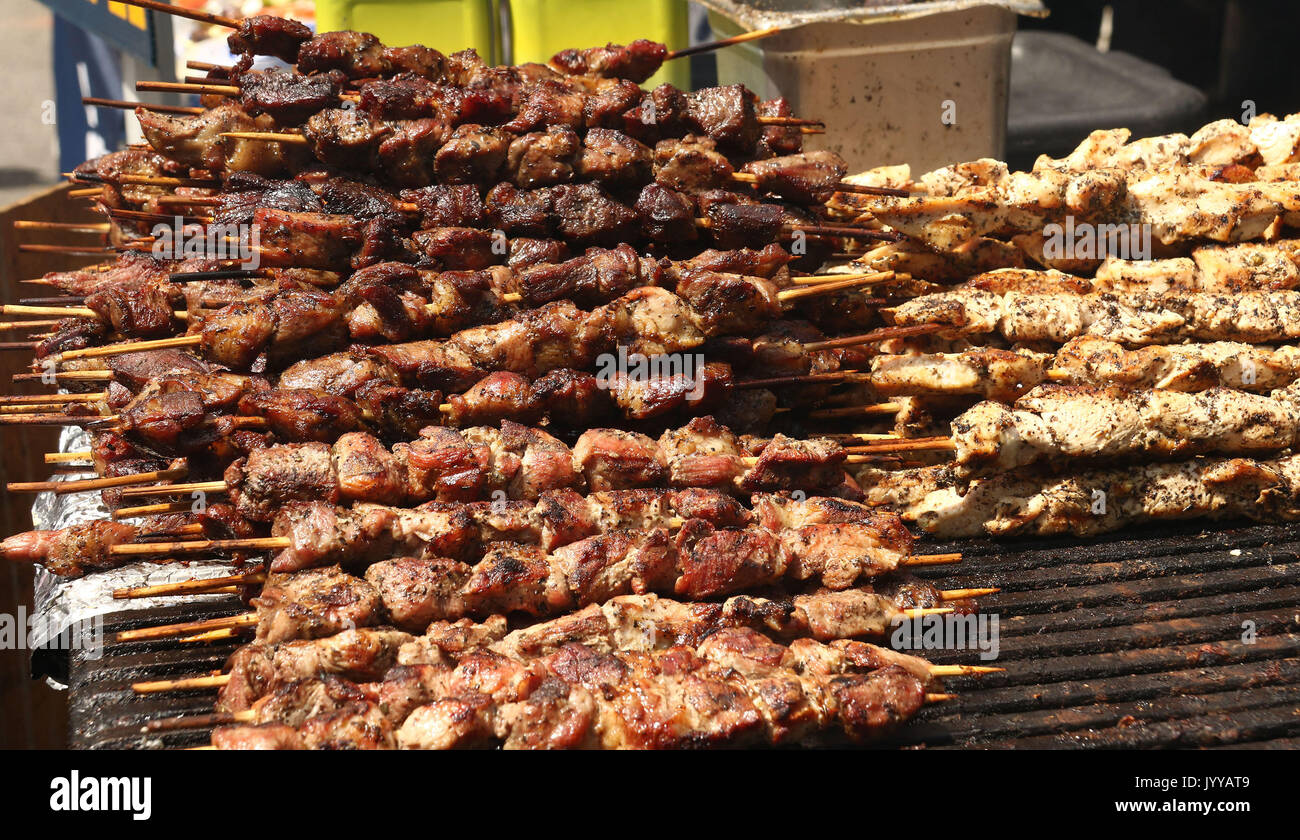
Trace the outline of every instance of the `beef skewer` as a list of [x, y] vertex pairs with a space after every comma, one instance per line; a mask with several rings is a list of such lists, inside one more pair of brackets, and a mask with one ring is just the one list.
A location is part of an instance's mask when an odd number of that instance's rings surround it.
[[[254, 718], [270, 718], [266, 724], [217, 730], [213, 742], [225, 748], [311, 748], [349, 746], [428, 748], [487, 746], [501, 742], [506, 748], [668, 748], [692, 745], [736, 746], [748, 743], [792, 743], [832, 732], [856, 741], [881, 734], [904, 721], [923, 703], [935, 677], [948, 671], [920, 659], [857, 642], [821, 643], [803, 639], [784, 647], [747, 628], [723, 629], [696, 647], [678, 646], [643, 652], [618, 650], [605, 653], [577, 642], [540, 658], [515, 659], [491, 652], [465, 651], [458, 660], [404, 666], [376, 690], [396, 722], [384, 716], [379, 704], [365, 701], [344, 705], [323, 698], [290, 717], [298, 726], [278, 722], [273, 699], [255, 709]], [[567, 731], [554, 725], [560, 718], [571, 721]], [[308, 718], [314, 707], [334, 710]], [[775, 705], [770, 698], [777, 693], [787, 702]], [[693, 697], [688, 710], [677, 697]]]
[[[222, 688], [219, 711], [239, 711], [285, 682], [327, 675], [353, 680], [381, 680], [392, 667], [403, 665], [435, 664], [444, 657], [440, 650], [460, 654], [492, 643], [501, 636], [505, 623], [496, 615], [480, 626], [464, 620], [453, 623], [437, 622], [430, 625], [425, 638], [390, 628], [370, 627], [347, 629], [333, 636], [271, 644], [249, 643], [232, 655], [227, 672], [196, 677], [134, 683], [132, 687], [137, 693], [148, 694], [171, 691]], [[631, 634], [620, 637], [619, 644], [635, 649], [673, 643], [675, 637], [669, 634]], [[956, 665], [927, 667], [929, 674], [938, 677], [992, 673], [1002, 669], [983, 666]], [[648, 602], [653, 608], [666, 600], [627, 596], [611, 600], [610, 607], [628, 603], [634, 608]], [[692, 604], [696, 611], [715, 612], [717, 604]], [[561, 619], [540, 626], [563, 627], [570, 623]], [[514, 638], [522, 642], [530, 636], [526, 628]], [[744, 610], [744, 602], [733, 599], [732, 603]], [[598, 635], [593, 635], [590, 640], [602, 646]]]
[[[204, 494], [229, 493], [237, 508], [253, 521], [269, 521], [279, 507], [293, 501], [404, 503], [498, 499], [534, 500], [546, 491], [573, 488], [597, 491], [663, 486], [707, 488], [744, 494], [777, 490], [830, 491], [843, 485], [843, 465], [855, 462], [840, 445], [828, 440], [797, 440], [779, 434], [769, 440], [739, 437], [707, 416], [666, 432], [658, 440], [636, 433], [611, 429], [589, 429], [580, 436], [572, 449], [542, 430], [503, 422], [500, 428], [480, 427], [463, 430], [436, 429], [411, 442], [386, 449], [378, 440], [361, 432], [343, 436], [335, 443], [283, 444], [254, 450], [226, 470], [226, 481], [201, 484]], [[159, 485], [122, 490], [123, 498], [194, 493], [198, 485]]]
[[[726, 626], [753, 626], [786, 638], [810, 636], [824, 641], [882, 634], [898, 619], [952, 613], [941, 591], [916, 581], [878, 591], [868, 587], [821, 591], [775, 601], [742, 595], [729, 598], [725, 603], [684, 604], [642, 593], [590, 603], [581, 610], [513, 634], [512, 646], [536, 655], [541, 645], [564, 643], [564, 628], [579, 632], [589, 617], [607, 614], [611, 606], [624, 612], [619, 632], [630, 632], [638, 627], [652, 638], [658, 633], [666, 633], [665, 638], [684, 638], [683, 628], [670, 629], [656, 619], [661, 616], [675, 623], [688, 619], [698, 638]], [[270, 573], [260, 593], [250, 601], [256, 609], [256, 623], [233, 629], [255, 629], [254, 643], [269, 644], [328, 637], [352, 628], [391, 626], [410, 632], [437, 632], [437, 625], [449, 623], [430, 605], [430, 595], [413, 590], [409, 569], [378, 569], [364, 580], [332, 566], [285, 574]], [[155, 628], [145, 628], [139, 635], [129, 631], [121, 641], [154, 638]], [[494, 625], [498, 617], [489, 615], [484, 621]], [[628, 615], [634, 609], [642, 611], [639, 616]]]
[[[557, 368], [590, 369], [601, 359], [614, 358], [620, 352], [654, 357], [700, 350], [712, 336], [755, 334], [781, 311], [760, 285], [744, 282], [731, 285], [732, 293], [743, 292], [750, 309], [742, 309], [711, 295], [709, 286], [683, 288], [678, 295], [657, 287], [640, 287], [597, 309], [584, 311], [566, 302], [554, 302], [495, 324], [459, 331], [447, 339], [376, 345], [366, 351], [375, 359], [392, 368], [403, 383], [416, 387], [454, 389], [470, 387], [493, 370], [537, 377]], [[269, 369], [283, 368], [293, 358], [324, 355], [343, 348], [348, 333], [337, 300], [317, 292], [298, 290], [263, 305], [232, 305], [219, 317], [206, 318], [198, 333], [173, 338], [77, 348], [56, 352], [47, 358], [58, 366], [72, 360], [167, 348], [198, 347], [205, 360], [236, 370], [247, 370], [263, 356]], [[886, 329], [840, 339], [800, 342], [805, 350], [855, 346], [942, 330], [944, 325], [928, 324]], [[298, 323], [330, 328], [304, 334]], [[740, 343], [752, 351], [754, 340], [741, 338]]]
[[[421, 46], [384, 48], [372, 34], [349, 31], [330, 32], [314, 35], [308, 27], [294, 20], [268, 15], [258, 15], [240, 19], [182, 8], [156, 0], [123, 0], [127, 4], [238, 30], [228, 38], [231, 52], [247, 57], [266, 55], [276, 57], [305, 71], [346, 70], [354, 78], [388, 75], [397, 72], [426, 72], [440, 69], [444, 59], [437, 51]], [[550, 62], [551, 67], [570, 75], [591, 75], [642, 82], [657, 72], [663, 62], [767, 37], [781, 31], [780, 27], [769, 27], [671, 52], [662, 44], [642, 39], [626, 46], [614, 45], [558, 53]]]
[[162, 338], [176, 322], [220, 320], [228, 307], [260, 305], [275, 308], [279, 297], [298, 298], [308, 291], [308, 300], [333, 306], [355, 341], [395, 340], [431, 334], [447, 335], [456, 329], [496, 320], [516, 310], [511, 305], [539, 306], [561, 298], [607, 302], [642, 285], [675, 286], [702, 302], [711, 296], [729, 297], [749, 285], [759, 295], [784, 306], [803, 299], [888, 281], [892, 272], [849, 276], [844, 279], [781, 289], [779, 281], [694, 267], [690, 261], [666, 264], [637, 257], [630, 247], [590, 249], [587, 255], [555, 264], [513, 271], [504, 266], [479, 272], [423, 272], [402, 263], [380, 263], [357, 272], [333, 292], [318, 291], [290, 281], [260, 287], [245, 295], [227, 293], [213, 300], [204, 292], [186, 295], [190, 302], [224, 304], [218, 311], [172, 310], [166, 296], [174, 286], [101, 289], [86, 298], [87, 307], [0, 305], [2, 315], [57, 315], [67, 318], [93, 318], [129, 337]]
[[[906, 566], [956, 562], [952, 555], [911, 555], [909, 534], [896, 519], [861, 510], [832, 524], [812, 524], [772, 531], [762, 526], [715, 529], [702, 520], [692, 520], [676, 538], [667, 528], [614, 530], [546, 552], [542, 547], [505, 542], [490, 543], [482, 559], [474, 565], [444, 557], [376, 559], [406, 548], [388, 542], [378, 554], [371, 546], [366, 580], [378, 591], [394, 588], [398, 595], [358, 598], [359, 609], [371, 609], [382, 601], [399, 626], [423, 626], [432, 621], [518, 612], [542, 617], [560, 614], [619, 595], [652, 591], [669, 592], [691, 600], [703, 600], [758, 587], [813, 580], [830, 589], [845, 590], [858, 581]], [[164, 638], [255, 625], [263, 638], [296, 631], [277, 607], [244, 615], [122, 632], [118, 641]], [[292, 571], [306, 568], [302, 551], [312, 548], [301, 544], [286, 563], [283, 552], [271, 568]], [[321, 632], [333, 632], [333, 623], [356, 621], [353, 611], [343, 611], [321, 625]], [[311, 517], [317, 513], [305, 506], [289, 515]], [[261, 605], [274, 604], [276, 598], [264, 595]], [[144, 549], [152, 543], [117, 546]]]

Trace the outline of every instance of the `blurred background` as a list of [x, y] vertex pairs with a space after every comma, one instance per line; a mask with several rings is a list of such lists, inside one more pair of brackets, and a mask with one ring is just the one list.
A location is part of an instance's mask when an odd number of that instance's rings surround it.
[[[670, 66], [657, 79], [684, 87], [742, 80], [765, 96], [790, 95], [797, 114], [828, 119], [827, 142], [859, 168], [908, 161], [915, 170], [985, 155], [1004, 157], [1015, 167], [1028, 167], [1038, 153], [1065, 154], [1092, 129], [1127, 126], [1138, 136], [1193, 129], [1213, 118], [1241, 119], [1246, 110], [1284, 114], [1300, 110], [1300, 70], [1292, 42], [1300, 20], [1297, 0], [1027, 0], [990, 3], [933, 1], [917, 5], [927, 15], [910, 21], [849, 26], [829, 22]], [[186, 60], [229, 63], [224, 30], [100, 0], [6, 0], [0, 44], [4, 73], [0, 102], [6, 129], [0, 133], [0, 300], [22, 297], [16, 281], [87, 262], [16, 252], [12, 219], [54, 219], [69, 202], [59, 193], [60, 171], [135, 139], [126, 110], [82, 106], [83, 95], [136, 100], [136, 80], [184, 78]], [[542, 60], [561, 48], [648, 37], [678, 48], [754, 26], [741, 3], [713, 0], [706, 5], [674, 0], [304, 0], [274, 3], [251, 0], [179, 0], [179, 4], [237, 17], [268, 11], [329, 29], [369, 29], [390, 44], [421, 42], [448, 52], [472, 45], [496, 62]], [[30, 651], [0, 649], [0, 746], [49, 747], [67, 743], [63, 695], [32, 675]], [[39, 453], [53, 447], [53, 433], [0, 430], [0, 480], [32, 480], [42, 468]], [[0, 568], [0, 614], [31, 608], [32, 570], [11, 565]], [[767, 8], [835, 10], [868, 20], [879, 3], [818, 0], [760, 0]], [[0, 524], [5, 535], [30, 528], [27, 496], [0, 496]], [[940, 104], [952, 101], [959, 117], [940, 126]], [[0, 359], [4, 381], [27, 360]], [[147, 94], [148, 102], [168, 103], [162, 95]], [[1047, 9], [1047, 18], [1017, 14]]]

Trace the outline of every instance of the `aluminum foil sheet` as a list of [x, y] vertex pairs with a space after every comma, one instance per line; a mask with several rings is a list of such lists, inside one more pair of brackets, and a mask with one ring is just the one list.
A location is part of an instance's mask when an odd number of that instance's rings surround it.
[[[75, 626], [91, 627], [95, 617], [117, 612], [177, 605], [178, 597], [113, 599], [113, 590], [231, 574], [235, 571], [229, 563], [194, 560], [163, 564], [141, 562], [71, 580], [60, 577], [40, 568], [36, 570], [34, 608], [29, 643], [33, 648], [45, 645]], [[32, 508], [34, 527], [38, 529], [57, 529], [108, 517], [109, 513], [97, 492], [58, 495], [48, 492], [39, 494]], [[59, 452], [90, 449], [90, 437], [80, 428], [65, 428], [60, 437]], [[92, 473], [55, 475], [54, 481], [93, 477]], [[189, 595], [189, 599], [215, 600], [228, 596], [218, 595]]]

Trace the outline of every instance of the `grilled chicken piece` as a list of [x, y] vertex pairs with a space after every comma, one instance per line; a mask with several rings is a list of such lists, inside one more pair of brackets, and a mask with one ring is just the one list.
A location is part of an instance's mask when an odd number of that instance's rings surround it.
[[328, 674], [354, 681], [377, 680], [395, 664], [399, 649], [416, 638], [407, 633], [381, 627], [349, 629], [324, 638], [273, 643], [252, 643], [237, 650], [227, 663], [231, 679], [219, 692], [216, 711], [231, 712], [245, 710], [275, 686], [294, 681]]
[[1298, 390], [1275, 391], [1271, 398], [1217, 387], [1192, 394], [1169, 390], [1129, 391], [1115, 387], [1042, 385], [1017, 400], [1012, 409], [993, 402], [980, 403], [952, 421], [955, 461], [964, 471], [1008, 471], [1035, 462], [1087, 458], [1173, 458], [1212, 452], [1236, 456], [1276, 452], [1292, 447], [1300, 436]]
[[871, 386], [882, 396], [918, 396], [944, 394], [980, 396], [985, 399], [1010, 402], [1045, 380], [1048, 368], [1052, 366], [1053, 358], [1050, 354], [1021, 351], [978, 348], [956, 353], [887, 355], [876, 356], [871, 361]]
[[867, 491], [871, 500], [894, 510], [926, 532], [946, 537], [1074, 534], [1079, 537], [1112, 531], [1131, 525], [1173, 520], [1250, 518], [1259, 521], [1294, 520], [1300, 507], [1300, 457], [1289, 456], [1275, 460], [1225, 459], [1196, 459], [1186, 462], [1113, 469], [1087, 470], [1068, 477], [1009, 474], [975, 481], [968, 486], [944, 486], [943, 471], [897, 473]]
[[1117, 343], [1098, 338], [1082, 337], [1071, 340], [1058, 352], [1054, 366], [1070, 384], [1115, 385], [1131, 388], [1155, 388], [1186, 391], [1200, 391], [1216, 386], [1251, 392], [1266, 392], [1290, 385], [1300, 377], [1300, 348], [1289, 345], [1272, 348], [1232, 342], [1216, 342], [1149, 346], [1130, 351]]
[[1300, 291], [1248, 292], [1237, 294], [1197, 292], [1165, 295], [1141, 293], [1121, 295], [1102, 294], [994, 293], [970, 288], [919, 297], [886, 311], [897, 325], [932, 323], [944, 324], [963, 334], [999, 333], [1009, 341], [1049, 341], [1063, 343], [1080, 335], [1106, 339], [1133, 346], [1190, 340], [1205, 341], [1280, 342], [1300, 338]]

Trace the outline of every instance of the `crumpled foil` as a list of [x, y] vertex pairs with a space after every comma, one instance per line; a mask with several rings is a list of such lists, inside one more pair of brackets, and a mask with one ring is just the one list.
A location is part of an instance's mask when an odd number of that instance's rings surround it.
[[[129, 599], [113, 599], [113, 590], [233, 574], [236, 570], [228, 563], [199, 560], [188, 560], [183, 562], [159, 563], [139, 562], [73, 579], [63, 578], [38, 567], [36, 571], [33, 619], [29, 643], [33, 649], [55, 641], [73, 625], [85, 627], [96, 617], [112, 613], [176, 605], [181, 602], [177, 596]], [[104, 505], [98, 492], [76, 493], [62, 495], [46, 492], [38, 495], [31, 511], [35, 529], [57, 529], [109, 517], [110, 513]], [[66, 427], [60, 436], [59, 451], [64, 452], [90, 449], [90, 437], [84, 429]], [[53, 478], [58, 481], [94, 477], [93, 474], [62, 474]], [[188, 595], [187, 599], [218, 600], [226, 595]]]

